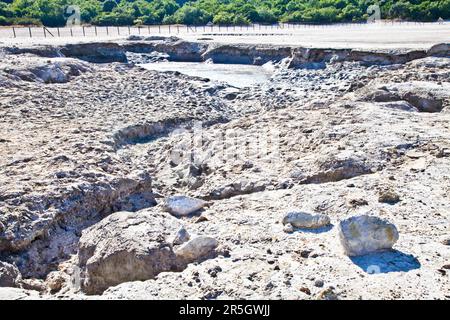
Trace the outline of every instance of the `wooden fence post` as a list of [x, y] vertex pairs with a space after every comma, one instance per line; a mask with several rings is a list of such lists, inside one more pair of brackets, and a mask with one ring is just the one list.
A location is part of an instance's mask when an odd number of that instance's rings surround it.
[[51, 31], [44, 26], [43, 28], [44, 32], [44, 36], [46, 37], [46, 33], [49, 33], [53, 38], [54, 36]]
[[16, 38], [16, 36], [15, 27], [12, 27], [14, 38]]

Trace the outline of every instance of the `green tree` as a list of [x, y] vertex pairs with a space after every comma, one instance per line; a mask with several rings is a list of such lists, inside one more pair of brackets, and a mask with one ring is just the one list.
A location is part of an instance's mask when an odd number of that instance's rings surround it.
[[269, 9], [265, 7], [264, 7], [257, 10], [258, 15], [254, 22], [265, 23], [273, 23], [277, 22], [278, 18], [274, 12]]
[[185, 5], [177, 11], [174, 15], [174, 19], [176, 23], [182, 24], [195, 25], [206, 24], [212, 19], [212, 15], [203, 9], [199, 9], [193, 6]]
[[408, 3], [400, 1], [395, 3], [391, 6], [389, 13], [390, 17], [395, 18], [399, 18], [406, 19], [410, 17], [412, 5]]
[[[241, 24], [253, 22], [264, 23], [273, 23], [278, 21], [289, 22], [322, 23], [361, 21], [367, 17], [366, 13], [368, 6], [377, 3], [371, 0], [188, 0], [38, 0], [0, 0], [0, 16], [4, 18], [2, 23], [42, 23], [49, 26], [64, 25], [65, 21], [64, 11], [67, 5], [78, 5], [80, 9], [82, 22], [106, 25], [131, 24], [135, 22], [147, 24], [168, 23], [203, 24], [213, 20], [217, 23], [226, 24]], [[422, 21], [436, 21], [440, 16], [444, 19], [450, 19], [450, 0], [385, 0], [381, 5], [382, 18], [396, 19], [397, 18]]]
[[103, 2], [103, 12], [112, 12], [118, 5], [116, 1], [114, 0], [107, 0]]
[[11, 21], [5, 17], [0, 15], [0, 26], [6, 26], [11, 24]]

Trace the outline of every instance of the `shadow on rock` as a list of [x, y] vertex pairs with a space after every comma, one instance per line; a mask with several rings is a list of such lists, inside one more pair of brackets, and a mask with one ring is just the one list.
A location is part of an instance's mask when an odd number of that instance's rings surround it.
[[417, 258], [410, 254], [407, 254], [397, 250], [391, 250], [389, 251], [374, 253], [362, 256], [350, 257], [351, 261], [358, 266], [368, 274], [384, 273], [395, 272], [407, 272], [421, 267], [421, 265]]
[[311, 228], [295, 228], [295, 231], [293, 232], [309, 233], [318, 234], [325, 233], [331, 230], [334, 226], [335, 225], [330, 224], [325, 226], [313, 229]]

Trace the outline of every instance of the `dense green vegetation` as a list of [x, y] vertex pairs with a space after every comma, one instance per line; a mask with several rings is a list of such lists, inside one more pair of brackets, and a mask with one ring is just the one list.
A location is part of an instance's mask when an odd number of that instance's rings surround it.
[[[101, 25], [164, 24], [172, 23], [189, 24], [204, 24], [211, 22], [218, 24], [238, 24], [261, 23], [289, 22], [302, 23], [324, 23], [365, 21], [367, 17], [367, 8], [371, 5], [376, 4], [377, 0], [195, 0], [191, 1], [181, 0], [0, 0], [0, 25], [17, 24], [42, 24], [48, 26], [64, 26], [68, 15], [64, 9], [69, 5], [78, 5], [81, 10], [81, 19], [83, 23]], [[450, 19], [450, 0], [384, 0], [381, 6], [381, 18], [386, 19], [396, 19], [422, 21], [435, 21], [439, 18]]]

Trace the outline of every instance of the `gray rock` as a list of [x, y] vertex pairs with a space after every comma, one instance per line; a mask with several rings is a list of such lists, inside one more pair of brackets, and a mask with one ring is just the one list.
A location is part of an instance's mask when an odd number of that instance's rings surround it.
[[231, 87], [227, 87], [229, 88], [226, 88], [219, 93], [224, 99], [228, 100], [232, 100], [236, 99], [239, 93], [239, 89], [238, 89]]
[[450, 66], [450, 59], [445, 57], [426, 57], [426, 58], [414, 60], [409, 63], [416, 68], [420, 67], [431, 68], [449, 68]]
[[386, 108], [393, 109], [410, 112], [418, 112], [419, 110], [408, 102], [402, 100], [402, 101], [382, 102], [379, 103], [379, 105]]
[[282, 223], [285, 225], [290, 224], [295, 227], [300, 228], [319, 228], [330, 224], [330, 219], [327, 215], [319, 214], [314, 215], [303, 212], [288, 212], [283, 218]]
[[22, 288], [26, 290], [30, 290], [39, 292], [43, 292], [47, 291], [48, 287], [44, 280], [40, 279], [22, 279], [21, 284], [21, 288]]
[[186, 263], [190, 263], [200, 259], [205, 258], [213, 254], [215, 249], [218, 245], [218, 241], [212, 237], [204, 236], [200, 236], [192, 239], [187, 242], [178, 248], [177, 248], [175, 252], [178, 258], [183, 259]]
[[286, 233], [290, 233], [294, 232], [294, 228], [292, 224], [291, 223], [288, 223], [283, 227], [283, 231]]
[[144, 210], [137, 213], [125, 212], [118, 212], [111, 215], [84, 231], [80, 239], [78, 256], [80, 267], [83, 271], [81, 285], [83, 291], [88, 294], [102, 293], [107, 288], [123, 282], [152, 279], [159, 273], [165, 271], [181, 271], [183, 267], [173, 251], [171, 243], [167, 239], [181, 227], [176, 219], [165, 213], [152, 210]]
[[448, 57], [450, 52], [450, 44], [448, 43], [441, 43], [433, 46], [427, 51], [427, 55], [430, 56], [438, 56]]
[[440, 112], [450, 97], [449, 90], [450, 86], [446, 83], [439, 84], [422, 81], [411, 81], [413, 82], [392, 83], [369, 85], [356, 92], [357, 100], [365, 101], [382, 102], [386, 103], [388, 102], [405, 101], [421, 112]]
[[[348, 179], [373, 172], [373, 168], [369, 161], [363, 156], [347, 151], [343, 151], [338, 154], [326, 154], [320, 157], [316, 158], [314, 165], [317, 167], [317, 171], [310, 175], [309, 174], [305, 177], [297, 177], [296, 179], [301, 180], [298, 182], [307, 184], [312, 183], [319, 183], [336, 182], [341, 180]], [[306, 172], [312, 170], [309, 168], [303, 168]]]
[[386, 190], [382, 190], [379, 192], [379, 196], [378, 201], [381, 203], [395, 204], [399, 202], [400, 200], [400, 196], [395, 192], [392, 190], [388, 189]]
[[171, 57], [170, 56], [166, 54], [154, 51], [148, 54], [144, 53], [140, 53], [128, 52], [126, 53], [127, 59], [129, 63], [138, 64], [154, 63], [156, 62], [163, 61], [167, 61], [167, 59]]
[[142, 36], [135, 35], [131, 35], [127, 37], [127, 40], [130, 41], [139, 41], [144, 40], [144, 37]]
[[48, 289], [50, 293], [55, 293], [59, 291], [66, 285], [69, 280], [67, 275], [65, 273], [58, 271], [51, 271], [47, 276], [45, 282], [45, 284]]
[[341, 243], [344, 249], [345, 254], [349, 256], [356, 256], [363, 255], [379, 251], [387, 250], [391, 249], [399, 237], [397, 229], [394, 225], [377, 217], [364, 215], [347, 218], [339, 223], [339, 235]]
[[444, 245], [450, 246], [450, 237], [445, 237], [441, 239], [441, 243]]
[[339, 298], [338, 296], [332, 287], [330, 287], [321, 291], [316, 297], [317, 300], [338, 300]]
[[173, 36], [168, 37], [166, 36], [149, 36], [144, 39], [146, 41], [160, 41], [175, 42], [181, 40], [180, 38]]
[[203, 208], [207, 203], [207, 202], [200, 199], [197, 199], [185, 196], [177, 195], [179, 196], [174, 196], [167, 198], [164, 205], [164, 209], [173, 215], [178, 217], [182, 216], [186, 216], [199, 210]]
[[0, 287], [18, 287], [20, 284], [21, 278], [21, 274], [17, 267], [15, 265], [0, 261]]
[[172, 240], [173, 245], [180, 245], [190, 240], [190, 235], [184, 227], [181, 227], [177, 232], [174, 237], [173, 242]]
[[10, 68], [5, 69], [6, 72], [12, 75], [16, 76], [25, 81], [51, 83], [66, 83], [73, 77], [92, 70], [92, 68], [86, 63], [75, 59], [67, 58], [54, 58], [46, 60], [34, 58], [36, 59], [31, 59], [26, 63]]
[[324, 286], [324, 281], [322, 280], [317, 280], [314, 282], [314, 286], [316, 287], [320, 287], [319, 288]]

